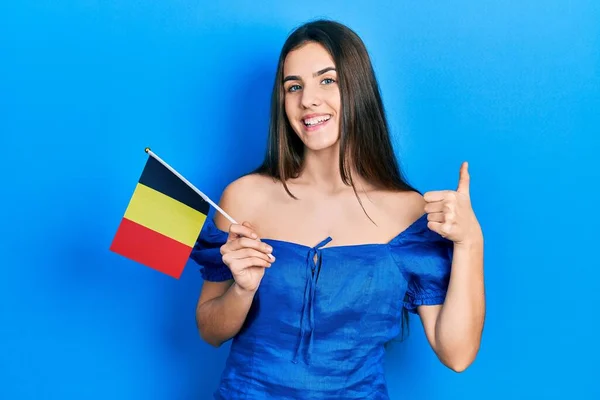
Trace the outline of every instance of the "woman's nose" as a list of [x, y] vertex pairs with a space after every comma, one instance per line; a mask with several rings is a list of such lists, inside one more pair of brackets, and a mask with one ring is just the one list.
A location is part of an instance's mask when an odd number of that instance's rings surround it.
[[317, 90], [310, 88], [308, 88], [304, 87], [302, 93], [302, 97], [301, 101], [304, 108], [309, 108], [314, 107], [320, 105], [321, 101], [320, 97], [318, 94]]

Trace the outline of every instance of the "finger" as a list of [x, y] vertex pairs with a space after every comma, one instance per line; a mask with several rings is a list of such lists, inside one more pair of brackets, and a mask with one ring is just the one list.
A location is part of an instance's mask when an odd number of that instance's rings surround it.
[[[254, 239], [258, 240], [260, 243], [260, 240], [253, 225], [249, 222], [245, 220], [242, 224], [242, 225], [252, 230], [251, 238]], [[265, 248], [267, 255], [271, 261], [271, 262], [275, 262], [275, 257], [271, 254], [273, 250], [270, 245], [266, 245]]]
[[244, 248], [239, 250], [231, 252], [231, 258], [234, 259], [255, 258], [260, 258], [271, 263], [274, 258], [274, 256], [272, 260], [269, 256], [273, 256], [271, 254], [265, 253], [261, 251], [249, 248]]
[[232, 237], [231, 233], [232, 233], [239, 236], [247, 237], [253, 239], [258, 239], [258, 236], [256, 232], [252, 228], [247, 226], [245, 221], [243, 224], [233, 224], [231, 225], [229, 230], [231, 239], [235, 239], [236, 237]]
[[443, 190], [441, 191], [430, 191], [425, 193], [423, 197], [425, 201], [429, 203], [441, 201], [445, 199], [449, 196], [452, 191], [448, 190]]
[[274, 250], [268, 244], [256, 239], [252, 239], [245, 237], [240, 237], [231, 241], [226, 244], [228, 251], [234, 251], [239, 250], [245, 248], [251, 248], [260, 251], [264, 252], [265, 254], [270, 253]]
[[427, 226], [429, 229], [437, 233], [439, 233], [439, 231], [441, 228], [441, 223], [433, 221], [428, 221]]
[[451, 230], [452, 226], [450, 223], [446, 222], [441, 223], [443, 222], [428, 221], [427, 225], [429, 229], [437, 233], [443, 237], [445, 237], [451, 233]]
[[223, 257], [224, 261], [229, 267], [232, 273], [236, 274], [241, 272], [246, 269], [255, 267], [266, 268], [271, 268], [271, 263], [263, 259], [257, 257], [253, 257], [240, 259], [229, 260], [228, 258], [229, 254]]
[[445, 209], [445, 204], [442, 200], [437, 202], [429, 203], [425, 204], [424, 209], [425, 212], [428, 213], [443, 212]]
[[252, 249], [244, 249], [232, 252], [228, 252], [222, 256], [222, 261], [232, 270], [239, 271], [239, 270], [253, 266], [262, 266], [260, 267], [268, 266], [270, 267], [273, 261], [268, 259], [268, 255]]
[[[271, 263], [261, 258], [257, 257], [249, 257], [251, 258], [246, 258], [238, 260], [240, 270], [243, 269], [254, 267], [260, 267], [267, 268], [271, 267]], [[238, 267], [238, 265], [235, 266]]]
[[275, 261], [275, 257], [272, 254], [273, 248], [268, 244], [256, 239], [251, 239], [243, 237], [236, 239], [226, 242], [226, 244], [221, 247], [221, 255], [231, 252], [239, 251], [239, 250], [248, 248], [257, 250], [266, 256], [271, 262]]
[[263, 255], [269, 259], [273, 262], [276, 258], [271, 254], [273, 250], [271, 246], [265, 243], [258, 240], [243, 237], [228, 242], [221, 246], [221, 254], [224, 255], [230, 253], [235, 253], [241, 250], [251, 249], [258, 252]]
[[458, 192], [466, 194], [469, 194], [470, 180], [470, 176], [468, 170], [468, 162], [463, 162], [460, 169], [459, 176], [459, 180], [457, 190]]
[[443, 223], [445, 220], [445, 216], [443, 212], [436, 212], [434, 213], [429, 213], [427, 216], [427, 220], [429, 221]]

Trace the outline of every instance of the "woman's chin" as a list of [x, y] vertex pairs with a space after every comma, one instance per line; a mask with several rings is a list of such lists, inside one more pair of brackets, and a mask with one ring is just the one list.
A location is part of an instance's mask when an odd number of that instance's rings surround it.
[[303, 140], [304, 144], [307, 149], [315, 152], [320, 151], [326, 150], [337, 146], [340, 144], [336, 137], [332, 136], [330, 137], [308, 137], [310, 138], [304, 137]]

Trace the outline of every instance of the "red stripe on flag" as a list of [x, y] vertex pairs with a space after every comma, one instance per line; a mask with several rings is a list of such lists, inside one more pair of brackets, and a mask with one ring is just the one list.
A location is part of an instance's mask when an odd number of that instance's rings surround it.
[[189, 258], [192, 248], [168, 237], [125, 218], [122, 218], [121, 222], [111, 245], [110, 250], [142, 264], [178, 279], [180, 276]]

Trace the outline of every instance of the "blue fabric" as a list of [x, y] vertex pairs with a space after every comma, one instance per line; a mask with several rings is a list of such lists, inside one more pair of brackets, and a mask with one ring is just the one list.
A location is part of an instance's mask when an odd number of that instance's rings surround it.
[[[388, 399], [384, 370], [385, 343], [399, 336], [403, 307], [415, 314], [417, 305], [443, 304], [448, 284], [453, 250], [452, 243], [427, 228], [427, 219], [425, 214], [388, 243], [336, 246], [329, 237], [313, 247], [272, 239], [261, 239], [273, 247], [276, 260], [271, 268], [267, 269], [242, 329], [234, 338], [219, 387], [215, 394], [215, 399]], [[232, 279], [230, 271], [222, 262], [219, 247], [226, 241], [227, 233], [219, 230], [209, 218], [190, 257], [198, 263], [204, 280], [217, 281]]]

